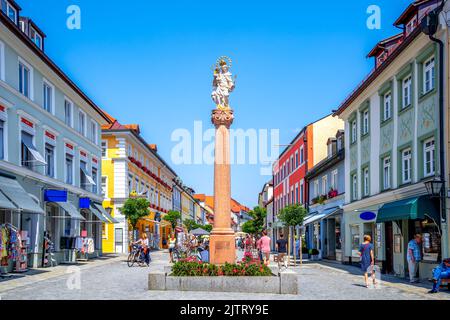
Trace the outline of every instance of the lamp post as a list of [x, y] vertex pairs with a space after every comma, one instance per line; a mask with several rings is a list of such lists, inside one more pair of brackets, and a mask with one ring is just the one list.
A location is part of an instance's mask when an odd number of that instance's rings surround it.
[[447, 241], [446, 233], [446, 229], [443, 227], [446, 223], [446, 214], [445, 203], [446, 199], [445, 192], [445, 182], [442, 180], [435, 179], [425, 182], [425, 186], [427, 190], [428, 195], [432, 198], [439, 198], [440, 207], [440, 211], [441, 225], [440, 227], [442, 231], [441, 235], [443, 239], [440, 241], [444, 243], [442, 250], [442, 257], [447, 254], [446, 249], [445, 241]]

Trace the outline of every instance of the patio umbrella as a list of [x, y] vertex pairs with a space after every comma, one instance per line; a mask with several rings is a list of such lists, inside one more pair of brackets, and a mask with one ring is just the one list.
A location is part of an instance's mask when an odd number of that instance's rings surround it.
[[197, 229], [192, 230], [190, 233], [196, 236], [199, 236], [207, 235], [211, 234], [207, 231], [201, 228], [197, 228]]

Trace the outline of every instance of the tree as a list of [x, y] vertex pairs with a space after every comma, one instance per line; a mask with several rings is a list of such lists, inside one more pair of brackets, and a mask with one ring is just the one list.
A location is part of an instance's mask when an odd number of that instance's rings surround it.
[[143, 198], [128, 198], [121, 209], [119, 209], [121, 213], [125, 216], [129, 223], [132, 228], [133, 234], [134, 238], [134, 231], [136, 228], [138, 221], [142, 218], [149, 215], [149, 208], [150, 204], [148, 200]]
[[184, 219], [183, 223], [186, 228], [189, 233], [190, 231], [196, 229], [201, 226], [200, 225], [196, 223], [193, 219]]
[[200, 229], [201, 228], [208, 232], [211, 232], [213, 227], [211, 224], [208, 224], [204, 225], [200, 225]]
[[[306, 209], [300, 205], [296, 204], [292, 205], [286, 207], [282, 209], [278, 216], [278, 219], [283, 222], [289, 227], [288, 244], [288, 258], [290, 258], [291, 231], [291, 228], [302, 225], [305, 217], [306, 217], [307, 213]], [[296, 250], [294, 250], [294, 262], [296, 258]], [[295, 234], [295, 228], [294, 231]]]
[[253, 218], [242, 225], [242, 230], [243, 232], [255, 235], [262, 232], [264, 230], [265, 226], [265, 219], [267, 215], [267, 212], [265, 208], [257, 207], [247, 213]]
[[177, 211], [170, 210], [163, 218], [163, 220], [168, 221], [170, 224], [171, 222], [172, 229], [175, 229], [178, 224], [178, 221], [181, 220], [181, 213]]

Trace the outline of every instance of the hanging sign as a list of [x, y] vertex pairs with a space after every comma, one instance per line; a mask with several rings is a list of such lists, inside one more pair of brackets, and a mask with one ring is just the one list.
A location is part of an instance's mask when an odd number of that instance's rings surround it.
[[360, 218], [363, 220], [368, 221], [374, 220], [376, 218], [376, 214], [374, 212], [366, 211], [368, 212], [364, 212], [360, 214]]

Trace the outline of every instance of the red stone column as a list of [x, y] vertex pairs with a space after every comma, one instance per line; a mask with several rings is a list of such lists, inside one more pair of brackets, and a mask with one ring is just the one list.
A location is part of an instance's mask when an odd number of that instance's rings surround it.
[[215, 145], [214, 182], [214, 224], [210, 239], [210, 262], [214, 264], [235, 263], [236, 258], [235, 245], [235, 234], [231, 226], [231, 183], [230, 160], [230, 140], [229, 129], [234, 119], [233, 110], [230, 109], [222, 110], [217, 109], [212, 111], [212, 121], [216, 128]]

